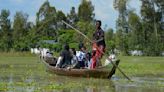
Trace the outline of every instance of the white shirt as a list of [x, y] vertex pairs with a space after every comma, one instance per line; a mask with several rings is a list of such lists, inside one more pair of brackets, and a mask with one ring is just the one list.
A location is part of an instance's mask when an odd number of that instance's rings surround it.
[[71, 63], [72, 65], [77, 63], [78, 61], [77, 56], [73, 55], [73, 57], [71, 61]]
[[77, 51], [76, 54], [78, 61], [82, 61], [85, 57], [86, 59], [86, 53], [85, 53], [81, 51]]

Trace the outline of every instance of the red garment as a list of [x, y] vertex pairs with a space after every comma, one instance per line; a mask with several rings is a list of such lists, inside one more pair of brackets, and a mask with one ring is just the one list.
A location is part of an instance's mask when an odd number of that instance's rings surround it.
[[[91, 69], [97, 68], [96, 67], [97, 60], [98, 62], [102, 57], [105, 50], [105, 47], [102, 45], [101, 45], [98, 47], [96, 43], [94, 43], [92, 49], [92, 57], [91, 61], [92, 59], [91, 64]], [[102, 54], [102, 52], [103, 52], [103, 53]]]

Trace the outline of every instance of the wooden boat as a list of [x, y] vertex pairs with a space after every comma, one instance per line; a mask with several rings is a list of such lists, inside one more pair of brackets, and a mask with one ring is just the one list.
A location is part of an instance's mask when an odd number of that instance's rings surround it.
[[[116, 67], [111, 65], [112, 67], [109, 68], [103, 67], [95, 69], [71, 69], [59, 68], [55, 68], [52, 63], [50, 64], [48, 63], [53, 62], [49, 60], [51, 59], [44, 59], [42, 60], [43, 62], [46, 66], [48, 71], [49, 71], [58, 75], [68, 76], [79, 77], [84, 77], [91, 78], [89, 77], [98, 78], [109, 78], [109, 79], [111, 78], [114, 73], [115, 75]], [[121, 60], [116, 60], [115, 63], [117, 67], [118, 65], [120, 61]]]

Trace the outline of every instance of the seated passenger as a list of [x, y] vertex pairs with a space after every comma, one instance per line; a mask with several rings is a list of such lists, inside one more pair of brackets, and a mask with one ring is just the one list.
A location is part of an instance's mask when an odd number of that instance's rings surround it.
[[58, 60], [54, 57], [52, 52], [48, 51], [47, 50], [44, 60], [51, 65], [55, 66], [57, 61]]
[[75, 48], [71, 48], [70, 50], [72, 55], [71, 63], [71, 67], [69, 68], [77, 69], [81, 68], [80, 67], [77, 56], [76, 57], [76, 52]]
[[91, 65], [91, 54], [88, 52], [86, 55], [86, 57], [85, 68], [90, 69]]
[[53, 53], [52, 53], [49, 51], [46, 52], [46, 57], [53, 57]]
[[58, 68], [65, 68], [71, 65], [71, 62], [72, 56], [69, 50], [69, 46], [67, 43], [64, 47], [64, 49], [61, 53], [58, 59], [56, 66]]
[[76, 55], [78, 59], [78, 61], [80, 65], [81, 68], [84, 68], [85, 66], [86, 52], [86, 48], [82, 45], [83, 46], [79, 46], [80, 51], [77, 51]]

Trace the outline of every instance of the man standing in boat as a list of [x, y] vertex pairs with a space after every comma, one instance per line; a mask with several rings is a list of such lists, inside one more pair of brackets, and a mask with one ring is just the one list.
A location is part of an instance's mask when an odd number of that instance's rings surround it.
[[93, 34], [93, 43], [94, 41], [92, 48], [92, 58], [91, 69], [97, 68], [96, 67], [99, 62], [100, 64], [100, 59], [102, 58], [103, 54], [102, 52], [105, 52], [105, 48], [106, 46], [104, 36], [104, 32], [101, 28], [101, 22], [102, 21], [98, 20], [96, 22], [96, 30]]

